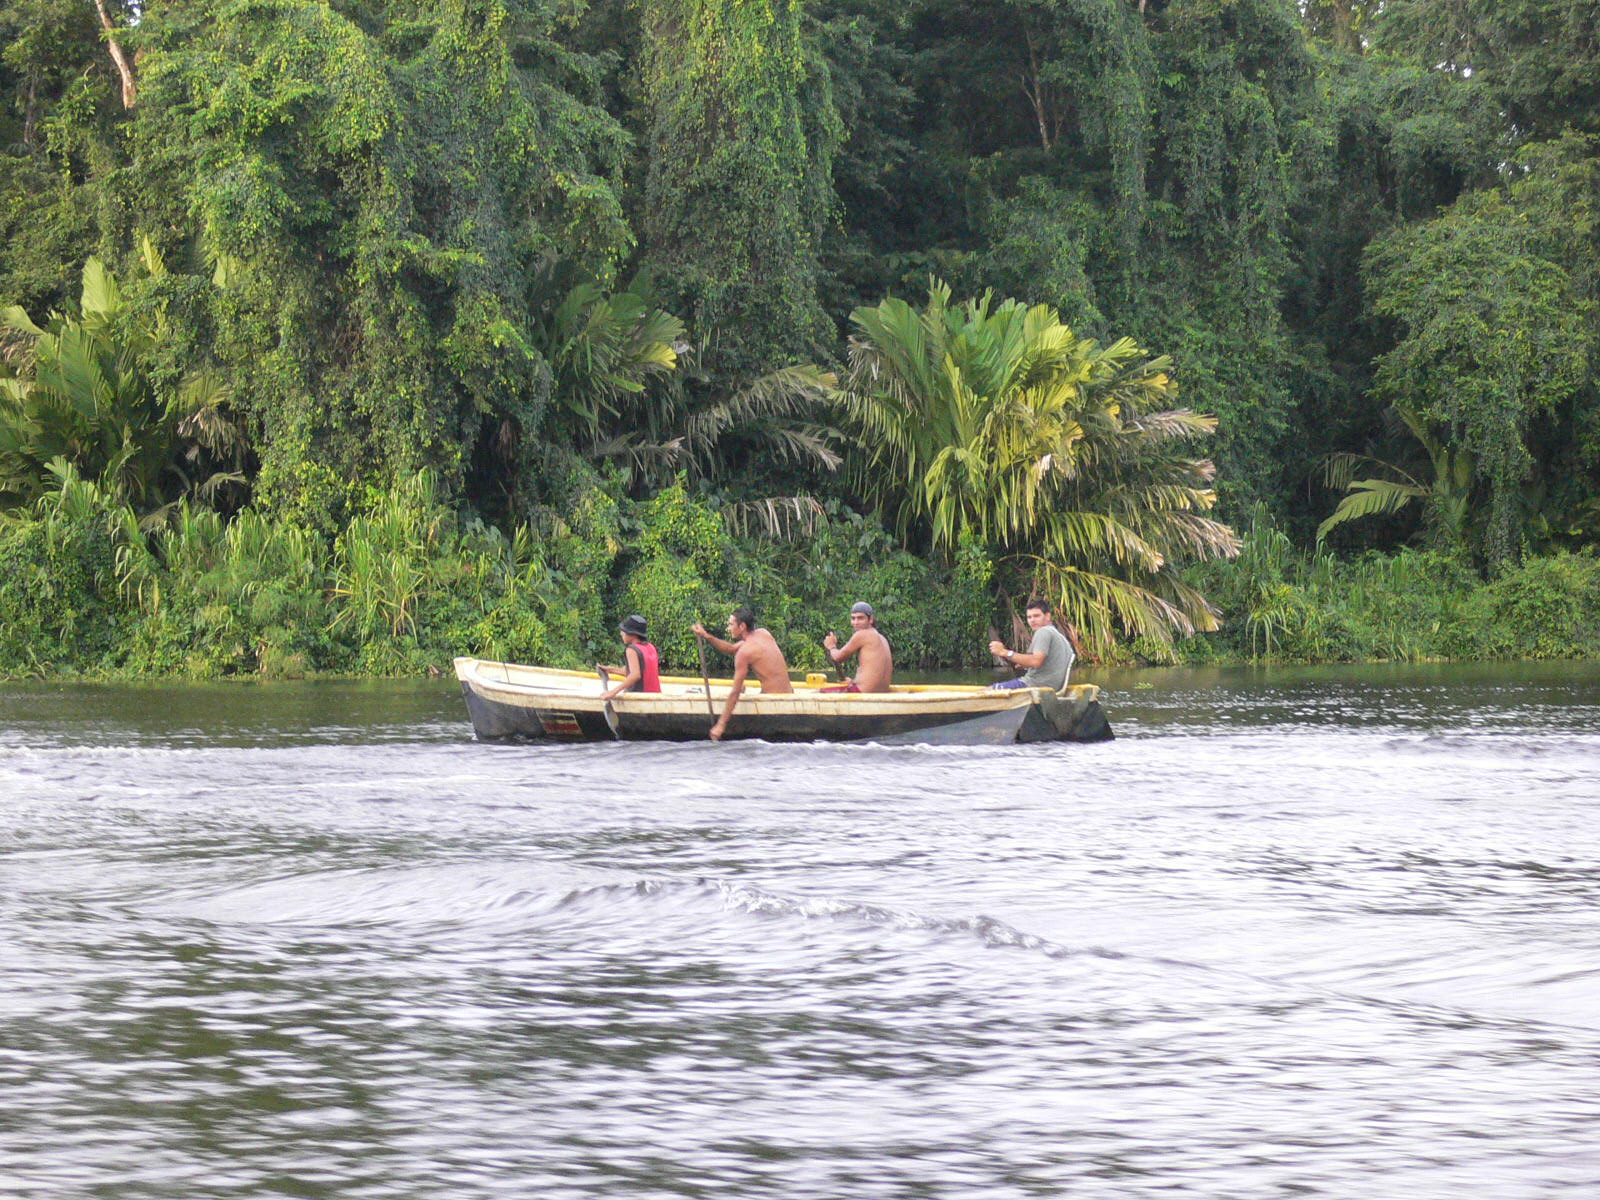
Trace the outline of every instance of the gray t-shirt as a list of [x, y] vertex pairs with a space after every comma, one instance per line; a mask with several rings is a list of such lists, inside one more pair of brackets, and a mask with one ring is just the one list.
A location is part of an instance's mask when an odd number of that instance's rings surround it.
[[1069, 640], [1053, 625], [1046, 625], [1034, 631], [1028, 653], [1033, 654], [1044, 653], [1045, 657], [1041, 665], [1027, 670], [1022, 678], [1028, 687], [1040, 687], [1058, 690], [1064, 686], [1075, 656]]

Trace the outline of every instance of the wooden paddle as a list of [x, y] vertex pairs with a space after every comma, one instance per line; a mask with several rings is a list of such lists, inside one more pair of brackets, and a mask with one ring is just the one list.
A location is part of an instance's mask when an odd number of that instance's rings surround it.
[[700, 664], [702, 669], [702, 677], [708, 712], [715, 722], [716, 715], [711, 697], [704, 639], [698, 637], [696, 638]]
[[[603, 706], [603, 713], [607, 726], [615, 740], [620, 740], [619, 721], [611, 701], [606, 699]], [[596, 664], [596, 669], [602, 683], [602, 692], [610, 688], [610, 674], [603, 665]]]

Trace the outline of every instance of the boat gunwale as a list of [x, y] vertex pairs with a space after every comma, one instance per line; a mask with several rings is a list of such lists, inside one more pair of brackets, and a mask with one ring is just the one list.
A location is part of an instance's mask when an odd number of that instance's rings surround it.
[[[1049, 689], [1029, 687], [999, 690], [977, 685], [898, 684], [887, 693], [826, 692], [822, 689], [836, 685], [796, 682], [791, 693], [762, 694], [758, 681], [750, 680], [740, 698], [739, 709], [784, 711], [800, 705], [826, 704], [845, 715], [847, 710], [862, 713], [873, 709], [884, 710], [995, 712], [1037, 703], [1041, 697], [1052, 694]], [[601, 680], [592, 672], [540, 667], [462, 656], [454, 661], [459, 681], [522, 706], [547, 702], [589, 710], [600, 708]], [[663, 693], [626, 692], [610, 701], [618, 712], [663, 709], [685, 703], [704, 704], [708, 695], [702, 678], [662, 675]], [[710, 679], [712, 702], [724, 701], [732, 683], [727, 679]], [[544, 685], [526, 676], [554, 678], [553, 683], [572, 682], [572, 687]], [[1095, 685], [1073, 685], [1069, 690], [1095, 689]]]

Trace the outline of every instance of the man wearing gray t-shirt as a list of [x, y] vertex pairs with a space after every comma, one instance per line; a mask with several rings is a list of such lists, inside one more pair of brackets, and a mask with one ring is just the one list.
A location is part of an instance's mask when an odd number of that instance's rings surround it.
[[1003, 690], [1036, 687], [1058, 690], [1064, 687], [1075, 656], [1071, 643], [1054, 625], [1048, 600], [1036, 597], [1026, 602], [1026, 621], [1034, 633], [1027, 652], [1010, 651], [999, 639], [989, 642], [989, 651], [1012, 665], [1028, 668], [1021, 677], [991, 685], [992, 689]]

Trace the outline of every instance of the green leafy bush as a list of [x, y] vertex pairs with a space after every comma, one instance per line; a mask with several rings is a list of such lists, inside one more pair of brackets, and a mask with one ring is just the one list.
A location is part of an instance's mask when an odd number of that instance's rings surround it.
[[63, 474], [61, 489], [40, 499], [24, 517], [0, 522], [0, 676], [48, 676], [96, 669], [117, 642], [123, 613], [115, 581], [115, 552], [125, 510], [93, 484], [82, 480], [68, 467]]
[[329, 564], [326, 543], [300, 528], [247, 511], [228, 524], [214, 511], [192, 508], [180, 504], [168, 526], [147, 538], [131, 537], [118, 549], [119, 586], [135, 610], [120, 647], [120, 667], [131, 674], [179, 673], [199, 677], [258, 674], [269, 677], [298, 677], [342, 665], [326, 637]]
[[644, 615], [650, 621], [651, 639], [660, 652], [665, 669], [697, 674], [700, 655], [690, 626], [697, 620], [718, 635], [728, 611], [749, 600], [730, 597], [731, 578], [728, 568], [734, 547], [721, 519], [706, 502], [688, 496], [682, 476], [638, 509], [637, 551], [616, 589], [616, 620], [632, 611]]
[[1462, 642], [1474, 657], [1536, 659], [1600, 657], [1600, 560], [1589, 554], [1564, 554], [1530, 560], [1474, 593], [1463, 606], [1460, 616]]
[[1193, 663], [1234, 660], [1311, 662], [1420, 659], [1471, 655], [1461, 643], [1457, 611], [1479, 581], [1469, 564], [1448, 551], [1403, 551], [1390, 555], [1370, 553], [1349, 560], [1300, 553], [1260, 506], [1256, 508], [1238, 560], [1231, 564], [1209, 563], [1193, 569], [1189, 575], [1220, 607], [1221, 631], [1190, 640], [1182, 646], [1181, 660]]
[[575, 667], [580, 663], [581, 617], [597, 610], [610, 555], [609, 542], [580, 535], [608, 517], [614, 526], [614, 502], [590, 494], [562, 535], [541, 542], [524, 526], [510, 538], [476, 520], [463, 520], [438, 497], [436, 477], [425, 470], [384, 493], [369, 495], [364, 511], [335, 541], [330, 630], [354, 650], [358, 668], [365, 673], [398, 674], [443, 669], [457, 653]]
[[[542, 537], [528, 524], [507, 535], [445, 504], [426, 472], [365, 495], [358, 515], [331, 541], [284, 518], [246, 509], [231, 520], [180, 504], [164, 528], [142, 532], [131, 510], [63, 464], [60, 487], [0, 527], [0, 676], [297, 677], [318, 673], [397, 675], [445, 671], [456, 654], [573, 667], [615, 658], [617, 619], [634, 610], [647, 616], [667, 670], [697, 675], [700, 658], [689, 627], [698, 619], [719, 630], [729, 610], [748, 603], [780, 642], [793, 671], [831, 671], [820, 644], [830, 628], [844, 636], [854, 600], [872, 602], [901, 669], [983, 667], [994, 610], [994, 565], [974, 539], [962, 543], [951, 566], [934, 565], [897, 545], [878, 521], [832, 502], [792, 541], [730, 536], [713, 497], [692, 494], [680, 481], [640, 505], [618, 500], [596, 478]], [[1589, 553], [1536, 558], [1486, 584], [1463, 559], [1445, 552], [1370, 553], [1353, 559], [1303, 555], [1260, 513], [1235, 564], [1206, 564], [1207, 592], [1221, 601], [1223, 629], [1177, 647], [1187, 663], [1600, 657], [1600, 559]], [[1125, 652], [1154, 660], [1173, 653], [1164, 644], [1135, 644]]]

